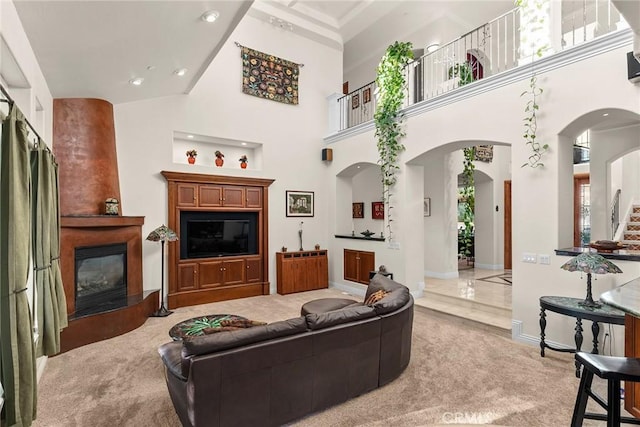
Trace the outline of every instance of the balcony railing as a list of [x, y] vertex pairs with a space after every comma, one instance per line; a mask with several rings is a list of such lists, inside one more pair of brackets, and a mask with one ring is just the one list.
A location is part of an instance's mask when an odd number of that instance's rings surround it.
[[[519, 54], [520, 40], [520, 9], [516, 8], [504, 14], [452, 41], [410, 62], [405, 69], [407, 85], [404, 107], [434, 98], [481, 79], [504, 72], [530, 62], [529, 58], [522, 61]], [[579, 2], [571, 1], [562, 3], [561, 39], [554, 41], [556, 50], [565, 49], [625, 27], [626, 23], [609, 0], [584, 0]], [[337, 99], [337, 107], [334, 103], [330, 108], [338, 108], [340, 118], [336, 131], [342, 131], [373, 119], [376, 106], [375, 81]]]

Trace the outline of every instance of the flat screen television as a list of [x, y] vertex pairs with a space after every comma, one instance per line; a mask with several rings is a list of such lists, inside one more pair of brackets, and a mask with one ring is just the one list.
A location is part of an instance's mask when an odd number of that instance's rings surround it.
[[180, 258], [185, 259], [257, 254], [257, 213], [217, 212], [181, 212]]

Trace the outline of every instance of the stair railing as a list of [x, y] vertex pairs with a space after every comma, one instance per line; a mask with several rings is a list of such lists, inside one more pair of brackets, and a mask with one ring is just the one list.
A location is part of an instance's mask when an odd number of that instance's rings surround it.
[[611, 239], [613, 240], [615, 236], [617, 230], [620, 224], [620, 201], [621, 189], [618, 189], [615, 194], [612, 201], [611, 206]]

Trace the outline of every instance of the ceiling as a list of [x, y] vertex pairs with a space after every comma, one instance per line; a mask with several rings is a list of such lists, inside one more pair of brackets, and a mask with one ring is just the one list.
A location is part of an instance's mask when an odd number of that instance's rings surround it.
[[[347, 0], [245, 0], [223, 1], [218, 0], [190, 1], [185, 0], [135, 1], [100, 0], [96, 1], [14, 0], [17, 11], [50, 89], [54, 98], [89, 97], [105, 99], [114, 104], [190, 92], [241, 19], [247, 14], [344, 52], [344, 68], [348, 69], [369, 58], [379, 59], [386, 46], [406, 33], [407, 28], [427, 25], [432, 19], [420, 18], [442, 16], [444, 12], [463, 17], [474, 0], [460, 1], [370, 0], [359, 1]], [[215, 23], [207, 23], [199, 18], [207, 10], [217, 10], [221, 15]], [[138, 76], [145, 80], [140, 86], [131, 86], [130, 81]], [[180, 78], [173, 72], [184, 67], [188, 72]], [[512, 0], [494, 0], [488, 4], [502, 3], [511, 5]], [[476, 10], [474, 18], [481, 19], [483, 10]]]
[[[413, 40], [415, 45], [423, 47], [432, 42], [445, 43], [513, 8], [513, 0], [323, 0], [143, 0], [127, 1], [105, 0], [88, 1], [36, 0], [13, 0], [32, 47], [54, 98], [77, 97], [91, 97], [105, 99], [115, 104], [190, 92], [242, 18], [248, 15], [344, 52], [344, 72], [377, 62], [388, 45], [397, 40]], [[208, 10], [217, 10], [220, 16], [215, 23], [205, 23], [200, 16]], [[129, 81], [138, 77], [145, 79], [141, 86], [132, 86]], [[183, 77], [175, 76], [174, 71], [183, 68], [188, 70]]]

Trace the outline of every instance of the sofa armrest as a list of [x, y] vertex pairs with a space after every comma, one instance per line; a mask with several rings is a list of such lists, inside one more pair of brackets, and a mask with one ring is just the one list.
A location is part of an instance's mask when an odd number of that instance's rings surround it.
[[182, 342], [173, 342], [165, 343], [157, 349], [164, 364], [169, 372], [181, 380], [186, 381], [186, 377], [182, 374]]

